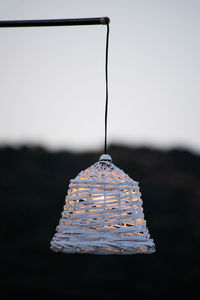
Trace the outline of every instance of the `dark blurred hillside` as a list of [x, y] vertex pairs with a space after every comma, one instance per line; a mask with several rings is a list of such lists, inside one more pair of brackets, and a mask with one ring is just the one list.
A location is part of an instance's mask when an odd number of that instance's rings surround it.
[[141, 192], [143, 196], [145, 217], [151, 234], [155, 241], [157, 253], [150, 255], [112, 256], [78, 255], [70, 255], [54, 253], [49, 250], [49, 244], [59, 220], [64, 203], [64, 198], [68, 188], [69, 179], [73, 178], [81, 171], [97, 161], [100, 153], [73, 154], [68, 152], [58, 152], [50, 153], [39, 147], [24, 147], [18, 148], [1, 147], [0, 152], [0, 211], [1, 233], [1, 299], [49, 299], [103, 299], [134, 299], [158, 298], [163, 299], [175, 296], [180, 297], [198, 294], [200, 266], [200, 157], [184, 150], [174, 150], [166, 152], [141, 148], [135, 149], [117, 146], [112, 146], [109, 151], [115, 164], [140, 183]]

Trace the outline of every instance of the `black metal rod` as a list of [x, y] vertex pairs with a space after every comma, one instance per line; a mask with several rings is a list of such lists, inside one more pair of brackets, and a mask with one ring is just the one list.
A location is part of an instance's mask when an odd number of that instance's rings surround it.
[[63, 19], [59, 19], [31, 20], [8, 20], [0, 21], [0, 26], [1, 28], [12, 27], [33, 27], [52, 26], [70, 26], [89, 25], [106, 25], [110, 23], [110, 19], [107, 17], [100, 17], [96, 18], [91, 18]]
[[100, 17], [98, 18], [94, 18], [62, 19], [53, 19], [29, 20], [8, 20], [0, 21], [0, 28], [26, 27], [39, 27], [60, 26], [69, 26], [90, 25], [107, 25], [106, 48], [105, 71], [106, 81], [106, 94], [105, 115], [105, 139], [104, 152], [106, 155], [107, 151], [107, 125], [108, 103], [108, 54], [109, 32], [109, 27], [110, 19], [107, 17]]

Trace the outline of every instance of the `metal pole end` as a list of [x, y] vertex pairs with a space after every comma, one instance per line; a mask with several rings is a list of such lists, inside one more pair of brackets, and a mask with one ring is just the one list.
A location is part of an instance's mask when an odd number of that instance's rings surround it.
[[110, 23], [110, 19], [107, 17], [101, 17], [100, 20], [100, 22], [102, 25], [106, 25]]

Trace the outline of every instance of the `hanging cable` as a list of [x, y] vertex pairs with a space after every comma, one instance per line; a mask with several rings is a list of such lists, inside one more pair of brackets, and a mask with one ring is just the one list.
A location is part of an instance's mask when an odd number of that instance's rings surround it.
[[107, 154], [107, 123], [108, 107], [108, 54], [109, 38], [109, 22], [105, 25], [107, 25], [106, 44], [106, 48], [105, 63], [105, 73], [106, 89], [106, 95], [105, 112], [105, 138], [104, 153]]
[[29, 27], [58, 26], [65, 26], [86, 25], [107, 25], [106, 44], [105, 67], [105, 73], [106, 89], [106, 93], [105, 114], [105, 140], [104, 153], [107, 154], [107, 126], [108, 104], [108, 55], [109, 33], [109, 27], [110, 19], [107, 17], [103, 17], [99, 18], [90, 18], [68, 19], [56, 19], [44, 20], [46, 19], [40, 20], [8, 20], [1, 21], [0, 19], [0, 28], [7, 27]]

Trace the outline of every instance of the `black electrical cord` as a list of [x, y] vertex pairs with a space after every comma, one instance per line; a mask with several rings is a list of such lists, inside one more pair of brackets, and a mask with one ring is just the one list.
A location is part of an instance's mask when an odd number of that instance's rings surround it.
[[97, 24], [105, 25], [107, 26], [106, 45], [105, 67], [106, 92], [105, 114], [105, 140], [104, 153], [107, 154], [107, 126], [108, 104], [108, 56], [109, 34], [109, 27], [110, 19], [107, 17], [103, 17], [99, 18], [91, 18], [69, 19], [61, 19], [39, 20], [7, 20], [1, 21], [0, 19], [0, 28], [11, 27], [30, 27], [57, 26], [64, 26], [85, 25], [99, 25]]
[[104, 153], [107, 154], [107, 124], [108, 108], [108, 54], [109, 38], [109, 23], [105, 24], [107, 25], [106, 44], [106, 48], [105, 65], [105, 72], [106, 88], [106, 95], [105, 112], [105, 138]]

